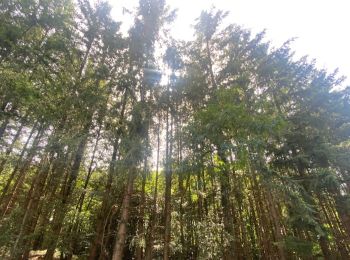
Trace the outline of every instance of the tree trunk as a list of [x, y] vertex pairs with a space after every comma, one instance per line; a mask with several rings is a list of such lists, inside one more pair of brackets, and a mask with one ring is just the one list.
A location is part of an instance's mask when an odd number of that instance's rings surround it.
[[57, 189], [58, 189], [69, 163], [70, 163], [69, 153], [64, 153], [59, 146], [57, 152], [57, 158], [54, 160], [51, 172], [52, 172], [48, 177], [47, 183], [43, 190], [43, 199], [39, 203], [36, 209], [35, 219], [33, 221], [36, 231], [36, 235], [33, 239], [33, 249], [36, 250], [40, 248], [43, 241], [44, 235], [44, 231], [46, 227], [49, 223], [53, 212], [55, 208], [55, 203], [44, 203], [50, 201], [55, 201], [57, 194]]
[[156, 166], [155, 187], [153, 197], [153, 205], [151, 213], [149, 225], [148, 229], [148, 233], [146, 242], [145, 255], [144, 259], [147, 260], [151, 260], [152, 258], [153, 246], [154, 236], [154, 232], [156, 221], [157, 207], [158, 187], [159, 167], [160, 144], [160, 118], [159, 121], [157, 135], [157, 151]]
[[75, 184], [76, 179], [77, 179], [85, 148], [88, 138], [88, 134], [91, 122], [88, 122], [84, 128], [82, 138], [78, 146], [71, 169], [68, 176], [68, 181], [62, 186], [61, 193], [61, 199], [60, 203], [58, 203], [56, 208], [52, 226], [52, 233], [49, 239], [48, 244], [48, 249], [44, 259], [51, 260], [53, 256], [61, 230], [64, 219], [67, 209], [69, 201], [68, 200], [71, 194]]
[[136, 172], [136, 168], [132, 168], [128, 175], [128, 180], [122, 204], [122, 208], [120, 221], [117, 233], [116, 241], [114, 246], [112, 260], [121, 260], [123, 259], [123, 255], [124, 247], [126, 239], [127, 231], [127, 227], [129, 219], [130, 205], [131, 198], [133, 191], [134, 180], [135, 178]]
[[6, 150], [5, 154], [5, 158], [2, 159], [0, 163], [0, 174], [1, 174], [7, 161], [8, 157], [12, 151], [14, 147], [15, 144], [20, 136], [22, 130], [24, 125], [24, 123], [21, 123], [21, 124], [17, 130], [15, 136], [14, 136], [10, 145]]
[[212, 60], [210, 48], [209, 39], [207, 39], [206, 42], [206, 49], [208, 60], [209, 71], [212, 88], [213, 86], [216, 91], [218, 88], [215, 78], [213, 70]]
[[98, 131], [97, 130], [97, 135], [92, 154], [92, 157], [89, 166], [86, 178], [84, 183], [83, 190], [82, 194], [80, 196], [78, 201], [78, 205], [76, 207], [76, 211], [70, 233], [69, 238], [70, 236], [70, 245], [69, 252], [67, 258], [67, 259], [71, 259], [73, 254], [74, 249], [76, 244], [76, 241], [73, 236], [74, 236], [78, 229], [80, 221], [80, 216], [85, 199], [86, 194], [86, 190], [93, 172], [93, 165], [95, 161], [96, 152], [97, 152], [98, 143], [100, 139], [101, 126], [100, 124]]
[[0, 126], [0, 140], [2, 139], [6, 129], [9, 122], [9, 118], [7, 115], [4, 120]]
[[46, 180], [50, 169], [50, 160], [47, 160], [37, 175], [33, 183], [30, 191], [28, 195], [28, 199], [25, 205], [25, 210], [18, 235], [13, 247], [12, 254], [14, 259], [20, 259], [20, 258], [24, 260], [28, 258], [27, 252], [28, 252], [30, 244], [30, 240], [28, 238], [34, 231], [37, 218], [39, 201], [44, 189]]
[[97, 219], [96, 232], [96, 234], [94, 240], [91, 245], [89, 252], [89, 256], [88, 259], [90, 260], [94, 260], [98, 258], [99, 250], [100, 247], [102, 247], [103, 234], [105, 225], [105, 219], [107, 218], [109, 210], [111, 206], [110, 195], [111, 190], [113, 181], [113, 176], [115, 172], [115, 167], [118, 149], [118, 142], [115, 142], [112, 156], [109, 167], [109, 172], [104, 194], [102, 201], [101, 209], [99, 211]]
[[30, 141], [33, 135], [36, 130], [36, 125], [34, 125], [23, 147], [20, 155], [17, 161], [16, 165], [13, 170], [10, 176], [6, 182], [6, 184], [4, 188], [0, 197], [0, 205], [2, 204], [7, 193], [16, 174], [24, 157], [26, 151]]
[[[23, 186], [26, 173], [29, 168], [32, 161], [35, 155], [42, 136], [44, 132], [44, 128], [40, 127], [33, 141], [32, 147], [31, 147], [29, 151], [26, 159], [19, 171], [18, 176], [8, 197], [3, 204], [1, 213], [3, 218], [6, 215], [15, 202], [17, 198], [18, 193], [22, 187]], [[10, 181], [12, 176], [12, 180], [13, 179], [15, 175], [15, 168], [14, 170], [8, 181], [6, 188], [9, 188], [11, 182]], [[4, 191], [2, 192], [5, 192], [5, 188]]]
[[[145, 206], [144, 208], [145, 202], [145, 190], [146, 180], [147, 162], [147, 158], [145, 158], [144, 169], [143, 168], [142, 179], [142, 186], [141, 195], [140, 206], [138, 219], [139, 217], [138, 224], [137, 223], [138, 227], [137, 233], [138, 239], [141, 240], [143, 240], [144, 236], [144, 218]], [[136, 249], [136, 260], [142, 260], [143, 258], [143, 248], [142, 244], [138, 240], [138, 243]]]
[[229, 171], [227, 167], [228, 163], [226, 158], [223, 152], [219, 146], [218, 150], [218, 154], [219, 158], [223, 161], [223, 168], [219, 179], [220, 183], [221, 195], [221, 203], [223, 215], [223, 221], [224, 229], [227, 233], [229, 237], [229, 245], [224, 249], [223, 256], [223, 260], [228, 260], [235, 259], [233, 255], [234, 249], [233, 243], [234, 233], [233, 225], [232, 221], [233, 217], [231, 213], [230, 199], [230, 180]]
[[[278, 215], [276, 211], [274, 198], [270, 191], [267, 191], [267, 199], [269, 211], [271, 214], [274, 227], [274, 234], [276, 239], [275, 243], [276, 242], [280, 243], [283, 242], [283, 237], [281, 233], [281, 226], [279, 220]], [[284, 250], [282, 246], [277, 245], [278, 255], [279, 253], [279, 259], [284, 260], [286, 259], [286, 256]]]
[[171, 197], [172, 175], [172, 160], [171, 162], [172, 156], [172, 118], [171, 121], [171, 125], [169, 130], [169, 117], [171, 117], [168, 109], [167, 113], [166, 132], [166, 156], [165, 179], [165, 196], [164, 201], [165, 199], [164, 214], [164, 225], [165, 229], [164, 236], [164, 242], [163, 259], [168, 260], [170, 257], [170, 249], [171, 227]]
[[[119, 142], [121, 137], [122, 131], [121, 127], [116, 130], [116, 135], [113, 146], [113, 150], [111, 160], [109, 166], [108, 173], [108, 177], [102, 202], [101, 208], [98, 214], [96, 228], [96, 233], [93, 241], [90, 247], [88, 259], [90, 260], [94, 260], [98, 258], [99, 249], [102, 245], [104, 229], [105, 225], [105, 220], [107, 217], [111, 207], [110, 194], [112, 187], [113, 181], [113, 177], [115, 174], [117, 158], [117, 155], [119, 151]], [[128, 91], [124, 95], [120, 115], [120, 120], [121, 124], [123, 123], [126, 106], [128, 97]]]

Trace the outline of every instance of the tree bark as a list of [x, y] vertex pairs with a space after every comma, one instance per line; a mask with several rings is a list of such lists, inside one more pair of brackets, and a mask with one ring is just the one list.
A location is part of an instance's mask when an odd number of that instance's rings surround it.
[[2, 139], [6, 129], [9, 122], [9, 118], [7, 115], [4, 120], [0, 126], [0, 140]]
[[[107, 217], [111, 207], [110, 194], [112, 187], [113, 181], [113, 177], [115, 174], [117, 159], [117, 155], [119, 151], [119, 143], [122, 133], [122, 129], [121, 127], [116, 130], [116, 135], [113, 146], [113, 150], [111, 160], [109, 166], [108, 173], [108, 177], [105, 188], [104, 196], [103, 196], [101, 208], [98, 214], [96, 228], [96, 234], [92, 243], [90, 247], [88, 259], [93, 260], [98, 259], [99, 247], [102, 247], [103, 236], [105, 224], [105, 220]], [[121, 124], [123, 123], [128, 96], [127, 90], [124, 95], [120, 115], [120, 120]]]
[[[147, 158], [145, 158], [144, 168], [142, 174], [142, 185], [141, 192], [140, 207], [138, 216], [139, 218], [137, 225], [138, 225], [137, 235], [139, 240], [144, 240], [143, 239], [144, 237], [144, 218], [145, 206], [144, 208], [145, 202], [145, 190], [146, 180], [147, 162]], [[138, 241], [138, 243], [136, 249], [136, 260], [142, 260], [143, 258], [143, 247], [140, 242], [141, 241]]]
[[166, 132], [166, 156], [165, 179], [165, 194], [164, 201], [165, 199], [164, 214], [164, 225], [165, 229], [164, 236], [164, 241], [163, 260], [169, 260], [171, 252], [170, 251], [171, 228], [171, 197], [172, 175], [172, 148], [172, 118], [170, 128], [169, 130], [169, 117], [171, 117], [168, 109], [167, 113]]
[[70, 246], [68, 256], [65, 258], [70, 259], [71, 259], [73, 255], [74, 248], [76, 244], [76, 239], [75, 241], [74, 236], [78, 229], [80, 221], [80, 217], [85, 199], [86, 193], [87, 188], [91, 178], [93, 171], [93, 165], [95, 161], [96, 152], [97, 152], [98, 143], [100, 139], [101, 125], [100, 125], [97, 132], [97, 135], [92, 154], [92, 157], [89, 166], [86, 178], [84, 183], [83, 190], [82, 194], [80, 196], [78, 201], [78, 205], [76, 207], [76, 212], [74, 217], [72, 226], [71, 228], [69, 238], [70, 236]]
[[224, 153], [220, 147], [218, 149], [218, 154], [219, 158], [223, 161], [223, 168], [220, 175], [219, 182], [220, 180], [221, 198], [221, 203], [223, 215], [223, 221], [224, 229], [227, 233], [229, 237], [229, 244], [224, 250], [223, 255], [223, 259], [228, 260], [235, 259], [233, 254], [234, 250], [233, 242], [234, 234], [233, 224], [232, 221], [233, 217], [231, 213], [230, 199], [230, 180], [229, 171], [227, 167], [228, 163]]
[[[29, 168], [32, 161], [36, 153], [41, 139], [44, 132], [44, 128], [40, 127], [33, 141], [32, 147], [30, 149], [28, 153], [27, 157], [24, 162], [18, 173], [18, 176], [8, 197], [5, 201], [2, 207], [1, 213], [3, 218], [7, 213], [12, 206], [15, 201], [16, 201], [17, 197], [19, 191], [22, 187], [23, 186], [26, 173]], [[15, 168], [14, 170], [8, 181], [8, 182], [5, 188], [9, 189], [11, 182], [11, 178], [13, 179], [14, 178], [16, 173]], [[3, 193], [7, 190], [5, 189], [4, 189]]]
[[215, 78], [213, 70], [212, 59], [212, 57], [210, 49], [209, 39], [206, 39], [206, 49], [208, 60], [209, 71], [211, 82], [212, 87], [213, 85], [214, 90], [217, 90], [218, 88]]
[[90, 260], [94, 260], [98, 258], [99, 249], [102, 245], [103, 233], [105, 225], [105, 219], [107, 218], [111, 202], [110, 201], [110, 194], [112, 186], [113, 180], [113, 176], [115, 172], [115, 167], [117, 159], [118, 145], [118, 141], [116, 141], [114, 145], [113, 150], [112, 156], [109, 167], [109, 172], [104, 194], [102, 201], [101, 209], [99, 211], [97, 219], [96, 232], [96, 234], [94, 240], [91, 245], [88, 259]]
[[123, 254], [127, 233], [127, 227], [129, 219], [131, 197], [133, 192], [133, 188], [136, 171], [136, 168], [132, 168], [134, 169], [131, 169], [128, 175], [128, 180], [122, 204], [122, 208], [120, 221], [117, 233], [117, 236], [113, 252], [112, 260], [122, 260], [123, 258]]
[[21, 164], [30, 141], [33, 135], [36, 130], [36, 124], [35, 124], [32, 129], [23, 147], [20, 155], [17, 161], [16, 165], [13, 170], [7, 181], [5, 186], [0, 197], [0, 205], [2, 204], [5, 197], [7, 193], [16, 174]]
[[6, 150], [5, 154], [5, 158], [2, 159], [0, 163], [0, 174], [1, 174], [7, 161], [8, 157], [12, 151], [14, 147], [15, 144], [20, 136], [22, 130], [24, 125], [24, 123], [21, 123], [21, 124], [17, 130], [15, 136], [14, 136], [10, 145]]
[[148, 233], [146, 242], [145, 255], [144, 259], [146, 260], [150, 260], [152, 259], [154, 235], [154, 231], [156, 222], [157, 207], [158, 187], [159, 169], [159, 165], [160, 145], [160, 118], [159, 121], [157, 133], [157, 149], [156, 166], [155, 187], [153, 197], [153, 205], [151, 213], [149, 225], [148, 229]]
[[14, 259], [22, 259], [24, 260], [28, 258], [28, 252], [30, 244], [30, 239], [29, 241], [28, 236], [34, 232], [38, 211], [39, 202], [43, 192], [45, 185], [46, 180], [50, 169], [50, 159], [44, 160], [46, 161], [35, 178], [32, 185], [31, 189], [28, 195], [28, 199], [25, 205], [25, 211], [22, 220], [18, 235], [13, 247], [12, 254]]
[[90, 127], [91, 122], [89, 121], [84, 128], [82, 134], [81, 140], [78, 146], [71, 169], [69, 173], [67, 182], [62, 185], [61, 194], [61, 201], [57, 205], [55, 210], [55, 214], [53, 219], [52, 230], [51, 228], [52, 233], [49, 239], [48, 244], [48, 248], [45, 257], [46, 260], [52, 260], [53, 256], [61, 230], [68, 205], [69, 201], [68, 200], [71, 194], [74, 187], [75, 182], [78, 176], [79, 171], [84, 152], [85, 148], [88, 138], [88, 134]]

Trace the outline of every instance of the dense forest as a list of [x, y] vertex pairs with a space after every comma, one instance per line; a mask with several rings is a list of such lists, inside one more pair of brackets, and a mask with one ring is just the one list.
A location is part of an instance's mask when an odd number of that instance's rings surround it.
[[295, 59], [289, 41], [279, 47], [271, 46], [262, 32], [255, 35], [237, 24], [228, 24], [225, 20], [226, 12], [215, 9], [204, 11], [194, 22], [194, 39], [187, 41], [174, 40], [169, 32], [177, 13], [162, 0], [140, 0], [136, 10], [123, 10], [135, 18], [127, 33], [122, 31], [118, 17], [112, 17], [111, 8], [106, 2], [83, 0], [1, 0], [0, 5], [0, 259], [28, 259], [32, 258], [57, 259], [184, 259], [350, 259], [350, 87], [343, 87], [343, 77], [317, 68], [309, 58]]

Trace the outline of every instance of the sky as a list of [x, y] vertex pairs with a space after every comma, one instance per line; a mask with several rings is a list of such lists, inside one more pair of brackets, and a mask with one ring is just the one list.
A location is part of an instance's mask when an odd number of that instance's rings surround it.
[[[272, 46], [279, 46], [289, 39], [296, 38], [294, 42], [291, 46], [295, 53], [296, 58], [307, 55], [312, 59], [316, 59], [316, 64], [319, 69], [325, 68], [330, 71], [339, 68], [339, 75], [343, 75], [347, 77], [344, 85], [350, 85], [350, 0], [231, 0], [168, 0], [167, 3], [172, 8], [178, 8], [177, 18], [172, 27], [172, 34], [174, 38], [186, 40], [190, 40], [193, 35], [193, 30], [192, 26], [195, 20], [200, 14], [202, 10], [209, 10], [212, 6], [229, 12], [229, 16], [225, 18], [225, 22], [238, 24], [256, 33], [266, 29], [266, 40], [271, 42]], [[132, 9], [137, 6], [139, 0], [109, 0], [113, 8], [112, 13], [116, 20], [124, 21], [126, 27], [132, 22], [130, 15], [122, 12], [122, 7]]]

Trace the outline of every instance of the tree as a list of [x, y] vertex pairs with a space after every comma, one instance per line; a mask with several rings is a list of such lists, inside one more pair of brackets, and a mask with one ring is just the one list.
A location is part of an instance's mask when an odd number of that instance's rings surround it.
[[350, 87], [339, 88], [343, 79], [335, 73], [319, 70], [309, 58], [294, 59], [290, 41], [275, 49], [264, 38], [264, 32], [254, 35], [248, 30], [234, 24], [224, 26], [225, 11], [213, 9], [202, 12], [195, 25], [195, 39], [188, 41], [177, 41], [169, 36], [169, 27], [176, 14], [163, 0], [140, 0], [138, 8], [132, 13], [134, 20], [127, 35], [119, 33], [120, 23], [113, 20], [110, 6], [104, 1], [27, 1], [18, 0], [0, 2], [0, 258], [27, 259], [35, 255], [49, 259], [63, 258], [114, 259], [276, 259], [348, 258], [350, 251], [349, 163], [350, 155]]

